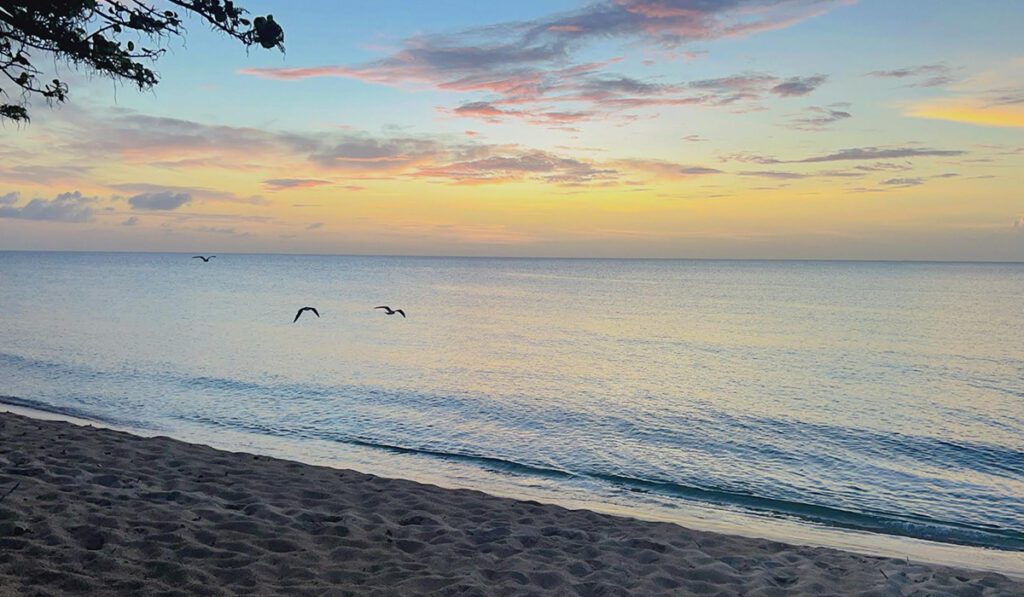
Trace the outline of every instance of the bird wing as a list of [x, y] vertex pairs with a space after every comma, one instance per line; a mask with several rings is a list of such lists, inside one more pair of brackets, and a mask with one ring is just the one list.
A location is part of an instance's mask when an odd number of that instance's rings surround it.
[[401, 309], [397, 309], [394, 311], [401, 314], [403, 318], [406, 318], [406, 316], [405, 312]]
[[193, 256], [192, 259], [204, 259], [204, 257], [200, 256], [196, 255], [198, 256]]
[[390, 311], [391, 311], [390, 307], [386, 306], [376, 306], [378, 307], [374, 307], [374, 309], [384, 309]]
[[304, 309], [299, 309], [297, 312], [293, 321], [293, 323], [297, 322], [302, 313], [303, 313]]
[[309, 309], [311, 311], [319, 318], [320, 316], [316, 308], [308, 307], [306, 308]]

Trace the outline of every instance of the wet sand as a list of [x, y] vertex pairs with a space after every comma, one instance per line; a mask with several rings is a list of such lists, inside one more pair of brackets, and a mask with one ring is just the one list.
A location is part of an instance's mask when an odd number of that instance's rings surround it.
[[143, 438], [116, 431], [0, 413], [0, 596], [117, 595], [687, 595], [1024, 595], [1024, 583], [993, 573], [963, 570], [691, 530], [673, 524], [648, 522], [434, 486], [193, 445], [166, 438]]

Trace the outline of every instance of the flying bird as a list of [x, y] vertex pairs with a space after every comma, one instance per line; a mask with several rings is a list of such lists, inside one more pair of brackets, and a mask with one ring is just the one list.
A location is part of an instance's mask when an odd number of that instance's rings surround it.
[[306, 307], [300, 308], [297, 312], [293, 321], [293, 323], [297, 322], [301, 315], [306, 311], [310, 311], [315, 314], [318, 318], [320, 317], [318, 311], [314, 307]]
[[193, 256], [192, 259], [202, 259], [204, 263], [209, 262], [209, 260], [216, 257], [215, 255], [208, 256], [196, 255], [198, 256]]
[[393, 309], [388, 306], [378, 306], [374, 309], [382, 309], [386, 310], [386, 315], [392, 315], [396, 313], [400, 313], [404, 319], [406, 316], [405, 312], [401, 309]]

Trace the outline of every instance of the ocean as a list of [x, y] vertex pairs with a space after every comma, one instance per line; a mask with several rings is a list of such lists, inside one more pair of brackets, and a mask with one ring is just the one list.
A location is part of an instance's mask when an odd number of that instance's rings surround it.
[[[0, 252], [0, 403], [134, 431], [368, 472], [717, 530], [956, 563], [979, 563], [1024, 573], [1024, 264], [776, 261], [595, 260], [253, 255], [222, 254], [207, 263], [183, 254]], [[404, 309], [408, 317], [384, 315], [378, 304]], [[297, 308], [317, 307], [321, 317], [308, 313], [292, 324]]]

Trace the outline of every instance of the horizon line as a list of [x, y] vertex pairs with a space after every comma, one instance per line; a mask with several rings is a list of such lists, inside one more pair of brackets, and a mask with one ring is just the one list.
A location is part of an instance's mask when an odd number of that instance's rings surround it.
[[[243, 252], [225, 251], [215, 253], [219, 255], [315, 257], [362, 257], [387, 258], [452, 259], [562, 260], [617, 261], [706, 261], [729, 262], [810, 262], [833, 263], [903, 263], [1024, 265], [1024, 261], [986, 260], [910, 259], [815, 258], [811, 257], [777, 258], [686, 257], [632, 257], [626, 256], [612, 257], [549, 256], [466, 255], [422, 255], [375, 253], [293, 253], [271, 252]], [[87, 250], [19, 249], [0, 249], [0, 253], [59, 253], [82, 254], [133, 254], [156, 255], [191, 255], [197, 253], [185, 251], [145, 251]]]

